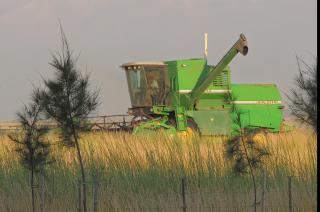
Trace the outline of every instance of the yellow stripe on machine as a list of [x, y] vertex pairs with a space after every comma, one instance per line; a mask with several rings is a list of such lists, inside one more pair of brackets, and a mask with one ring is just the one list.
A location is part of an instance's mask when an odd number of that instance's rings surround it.
[[282, 102], [283, 101], [273, 100], [267, 100], [251, 101], [243, 101], [239, 100], [241, 101], [233, 101], [230, 103], [237, 104], [264, 104], [268, 105], [277, 104], [281, 104]]
[[[227, 93], [231, 92], [231, 90], [227, 90], [223, 89], [220, 90], [216, 89], [207, 89], [209, 90], [205, 90], [204, 93], [207, 94], [218, 94]], [[182, 94], [187, 94], [191, 92], [191, 90], [179, 90], [179, 93]]]

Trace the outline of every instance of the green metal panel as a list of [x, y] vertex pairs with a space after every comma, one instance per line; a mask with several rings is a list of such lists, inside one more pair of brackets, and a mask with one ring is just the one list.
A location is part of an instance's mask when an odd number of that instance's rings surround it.
[[235, 100], [260, 100], [264, 101], [269, 100], [281, 101], [281, 96], [277, 87], [275, 84], [231, 84], [232, 95], [237, 99]]
[[282, 120], [282, 105], [280, 93], [275, 84], [233, 84], [231, 86], [232, 94], [235, 99], [234, 103], [238, 112], [243, 113], [241, 116], [242, 122], [242, 126], [244, 126], [268, 128], [274, 131], [279, 131]]
[[181, 60], [171, 61], [167, 61], [164, 63], [168, 64], [169, 73], [170, 73], [172, 77], [175, 76], [177, 77], [177, 82], [178, 86], [176, 87], [182, 90], [190, 90], [194, 87], [196, 82], [204, 68], [206, 64], [206, 60], [202, 58], [196, 58], [198, 59]]
[[198, 126], [201, 133], [201, 135], [228, 135], [230, 132], [231, 121], [229, 111], [227, 110], [209, 110], [205, 111], [193, 111], [188, 114], [192, 114], [194, 120]]
[[[188, 93], [190, 93], [195, 86], [202, 72], [206, 70], [213, 67], [206, 65], [206, 60], [202, 58], [197, 59], [184, 60], [168, 61], [164, 62], [168, 65], [168, 71], [171, 84], [171, 94], [172, 104], [187, 107], [187, 101], [186, 97]], [[227, 90], [230, 82], [230, 68], [227, 66], [208, 87], [208, 90]], [[215, 95], [202, 94], [200, 98], [215, 98]]]
[[276, 131], [280, 130], [280, 126], [282, 121], [282, 112], [278, 105], [237, 105], [236, 107], [239, 112], [243, 114], [241, 115], [242, 127], [255, 127], [268, 128], [273, 130]]
[[[212, 88], [216, 88], [216, 89], [229, 87], [230, 83], [230, 69], [228, 65], [213, 81], [212, 86]], [[207, 87], [210, 88], [211, 88], [211, 86]]]
[[165, 65], [167, 63], [169, 76], [171, 86], [171, 90], [170, 94], [171, 94], [172, 105], [187, 107], [187, 101], [185, 97], [187, 92], [192, 90], [200, 75], [206, 66], [206, 60], [202, 58], [198, 58], [194, 59], [182, 60], [169, 61], [165, 61]]
[[198, 110], [206, 110], [221, 109], [228, 108], [229, 106], [225, 100], [226, 98], [225, 94], [205, 94], [201, 96], [201, 98], [197, 101], [196, 108]]
[[170, 85], [170, 93], [172, 104], [172, 106], [175, 106], [180, 105], [180, 99], [179, 95], [177, 91], [179, 90], [178, 82], [177, 65], [177, 61], [169, 61], [164, 63], [168, 66], [168, 73]]
[[176, 121], [178, 130], [186, 130], [187, 126], [187, 121], [185, 113], [185, 108], [183, 107], [176, 107], [175, 111], [176, 117]]

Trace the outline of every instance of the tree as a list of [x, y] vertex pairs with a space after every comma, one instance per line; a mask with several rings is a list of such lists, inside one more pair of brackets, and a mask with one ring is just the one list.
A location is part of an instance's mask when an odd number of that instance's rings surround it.
[[84, 211], [87, 211], [86, 200], [86, 180], [82, 156], [81, 154], [79, 142], [79, 134], [83, 129], [84, 124], [88, 115], [96, 109], [98, 105], [98, 90], [90, 91], [89, 88], [89, 75], [82, 75], [76, 66], [76, 61], [71, 52], [65, 35], [61, 26], [61, 31], [62, 47], [61, 52], [52, 55], [53, 59], [50, 64], [54, 70], [54, 78], [51, 80], [44, 80], [45, 88], [39, 92], [38, 98], [44, 110], [48, 117], [54, 119], [57, 123], [60, 129], [60, 140], [67, 146], [72, 147], [76, 147], [78, 160], [80, 165], [82, 179], [83, 201], [83, 207]]
[[17, 115], [19, 121], [22, 127], [22, 133], [17, 133], [8, 135], [9, 138], [17, 144], [16, 152], [17, 152], [19, 156], [20, 162], [23, 166], [31, 172], [30, 185], [32, 196], [32, 206], [33, 212], [35, 212], [35, 206], [34, 183], [34, 174], [42, 170], [44, 166], [50, 162], [49, 158], [50, 146], [44, 137], [44, 136], [48, 131], [48, 127], [39, 125], [38, 123], [40, 115], [41, 109], [39, 102], [35, 101], [29, 105], [25, 105], [23, 112], [18, 112]]
[[[233, 169], [234, 173], [239, 174], [250, 174], [253, 186], [254, 200], [254, 211], [257, 212], [257, 190], [256, 183], [255, 174], [254, 170], [262, 167], [264, 158], [269, 155], [269, 152], [265, 146], [264, 146], [255, 139], [255, 136], [259, 134], [264, 133], [264, 131], [258, 128], [254, 129], [249, 126], [243, 126], [241, 118], [241, 115], [246, 112], [239, 110], [241, 109], [236, 108], [235, 104], [232, 104], [231, 111], [234, 127], [231, 137], [226, 141], [225, 146], [225, 155], [227, 159], [231, 161], [233, 165]], [[226, 100], [229, 101], [234, 102], [236, 98], [233, 98], [230, 93]]]
[[317, 132], [317, 72], [317, 60], [315, 57], [315, 64], [312, 66], [308, 65], [304, 60], [296, 56], [298, 67], [298, 71], [300, 72], [296, 75], [294, 83], [295, 83], [295, 88], [290, 89], [290, 95], [287, 95], [289, 102], [288, 104], [291, 114], [296, 117], [299, 122], [309, 125], [313, 128], [314, 132]]

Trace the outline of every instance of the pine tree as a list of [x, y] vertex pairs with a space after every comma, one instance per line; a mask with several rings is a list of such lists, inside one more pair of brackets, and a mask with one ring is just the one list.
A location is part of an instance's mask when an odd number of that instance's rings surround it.
[[39, 93], [38, 98], [44, 110], [48, 117], [54, 119], [57, 123], [60, 129], [60, 137], [62, 142], [67, 146], [76, 148], [81, 171], [83, 196], [83, 208], [85, 212], [87, 211], [86, 196], [86, 179], [82, 155], [80, 149], [79, 138], [79, 134], [83, 129], [87, 116], [97, 108], [98, 104], [98, 91], [89, 91], [89, 75], [82, 75], [76, 66], [76, 59], [74, 59], [65, 35], [61, 27], [62, 48], [60, 52], [52, 55], [53, 59], [50, 64], [54, 70], [54, 78], [50, 80], [44, 80], [45, 88]]
[[41, 112], [41, 107], [37, 101], [35, 101], [25, 106], [22, 112], [18, 112], [17, 116], [22, 128], [22, 132], [8, 135], [9, 138], [17, 144], [16, 152], [18, 153], [21, 165], [23, 166], [31, 172], [30, 185], [32, 196], [32, 206], [33, 212], [35, 212], [35, 201], [34, 182], [34, 178], [35, 174], [42, 170], [46, 164], [52, 162], [49, 157], [50, 149], [50, 145], [48, 141], [44, 137], [48, 130], [48, 126], [39, 125], [39, 121]]
[[298, 65], [298, 69], [299, 73], [295, 78], [295, 88], [291, 88], [291, 94], [287, 96], [289, 100], [289, 108], [292, 115], [296, 117], [298, 121], [302, 123], [307, 124], [313, 128], [315, 133], [317, 130], [317, 60], [315, 57], [315, 64], [312, 66], [308, 65], [304, 60], [296, 56], [297, 61]]
[[255, 174], [255, 169], [260, 169], [263, 165], [263, 160], [270, 154], [267, 148], [256, 140], [255, 136], [259, 134], [265, 134], [264, 130], [257, 128], [252, 128], [249, 126], [243, 126], [241, 118], [245, 111], [242, 111], [235, 106], [232, 102], [234, 102], [236, 98], [229, 94], [226, 100], [231, 102], [231, 110], [233, 126], [233, 131], [231, 137], [226, 141], [225, 146], [225, 155], [227, 160], [231, 161], [233, 165], [233, 169], [234, 173], [241, 175], [242, 174], [249, 174], [251, 178], [253, 186], [254, 200], [254, 211], [256, 212], [258, 203], [257, 200], [257, 190]]

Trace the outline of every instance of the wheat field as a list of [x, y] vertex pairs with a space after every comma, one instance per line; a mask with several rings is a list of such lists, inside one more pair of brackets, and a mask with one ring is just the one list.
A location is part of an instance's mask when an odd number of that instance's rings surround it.
[[[249, 175], [238, 176], [232, 172], [231, 164], [225, 158], [224, 139], [219, 137], [207, 137], [184, 139], [173, 138], [162, 134], [144, 136], [136, 136], [124, 133], [105, 133], [86, 133], [81, 135], [80, 147], [83, 155], [89, 189], [88, 195], [89, 205], [92, 210], [93, 182], [98, 182], [98, 205], [99, 211], [182, 211], [181, 182], [182, 177], [186, 180], [186, 199], [187, 211], [251, 211], [253, 200], [252, 186]], [[269, 134], [259, 142], [268, 148], [271, 154], [265, 159], [266, 181], [267, 186], [265, 203], [267, 211], [288, 211], [288, 176], [292, 176], [292, 190], [293, 206], [296, 211], [316, 211], [317, 207], [317, 145], [316, 136], [309, 130], [301, 129], [286, 133]], [[78, 192], [79, 167], [76, 157], [75, 149], [62, 146], [56, 133], [52, 132], [47, 138], [52, 145], [51, 157], [53, 162], [45, 168], [45, 211], [76, 211], [78, 206]], [[30, 201], [29, 174], [19, 163], [15, 150], [15, 146], [8, 138], [4, 132], [0, 137], [0, 211], [31, 211]], [[263, 170], [256, 170], [258, 189], [258, 199], [261, 198], [263, 179]], [[40, 190], [38, 183], [37, 188], [37, 208], [39, 211]], [[36, 181], [40, 182], [39, 175]]]

